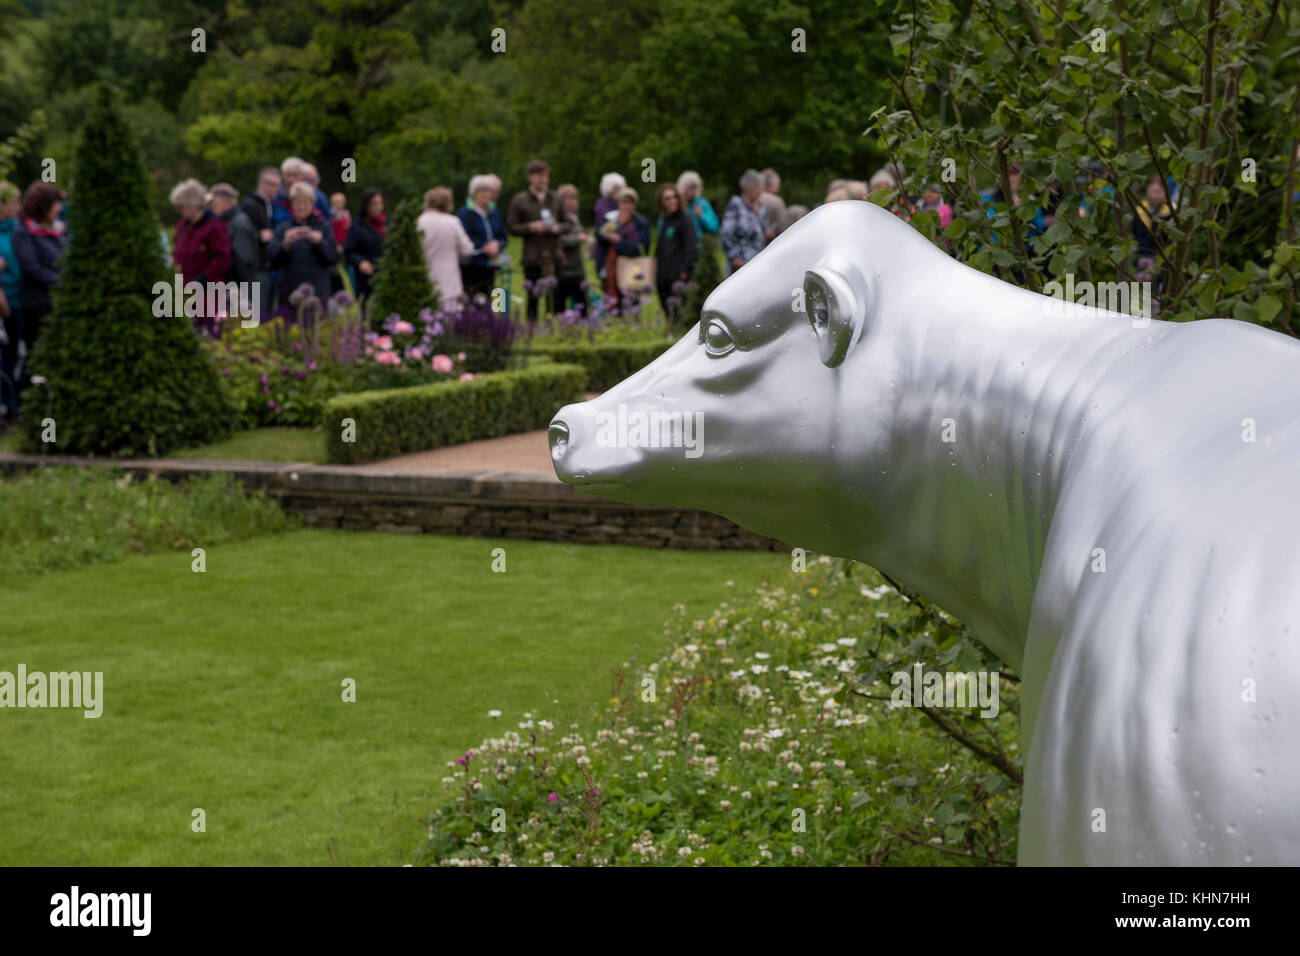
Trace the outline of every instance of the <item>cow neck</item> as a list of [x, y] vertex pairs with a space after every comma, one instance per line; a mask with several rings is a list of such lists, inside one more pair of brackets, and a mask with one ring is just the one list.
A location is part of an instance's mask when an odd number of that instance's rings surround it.
[[[962, 267], [962, 281], [927, 297], [926, 319], [901, 323], [895, 332], [902, 381], [896, 390], [892, 472], [886, 488], [884, 561], [879, 566], [962, 619], [982, 642], [1015, 668], [1021, 666], [1038, 577], [1071, 455], [1087, 427], [1086, 412], [1099, 382], [1141, 335], [1128, 317], [1102, 312], [1061, 317], [1054, 301]], [[1071, 521], [1100, 520], [1100, 516], [1071, 515]]]

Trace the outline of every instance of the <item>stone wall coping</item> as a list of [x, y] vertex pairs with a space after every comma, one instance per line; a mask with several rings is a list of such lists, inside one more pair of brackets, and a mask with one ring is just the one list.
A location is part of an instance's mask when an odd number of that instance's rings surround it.
[[249, 487], [286, 490], [298, 494], [340, 494], [429, 500], [473, 498], [504, 503], [515, 501], [578, 505], [588, 508], [649, 511], [661, 510], [651, 506], [628, 505], [577, 492], [550, 474], [493, 470], [431, 469], [418, 471], [373, 465], [340, 465], [261, 461], [197, 459], [123, 459], [0, 453], [0, 472], [24, 471], [44, 465], [55, 466], [120, 468], [130, 472], [154, 474], [173, 480], [195, 475], [228, 473]]

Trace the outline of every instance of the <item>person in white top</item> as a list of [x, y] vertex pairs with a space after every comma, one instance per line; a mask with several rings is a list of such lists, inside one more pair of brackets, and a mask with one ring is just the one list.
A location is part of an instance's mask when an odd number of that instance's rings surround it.
[[424, 197], [424, 210], [417, 220], [416, 227], [421, 236], [424, 259], [430, 280], [436, 284], [440, 308], [444, 311], [458, 311], [462, 306], [463, 288], [460, 269], [461, 258], [474, 254], [475, 248], [459, 219], [453, 213], [453, 197], [450, 188], [440, 186], [429, 190]]

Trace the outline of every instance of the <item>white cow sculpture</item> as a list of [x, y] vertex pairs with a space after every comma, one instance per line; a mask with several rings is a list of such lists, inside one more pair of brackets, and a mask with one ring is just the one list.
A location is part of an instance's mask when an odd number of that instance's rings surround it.
[[[705, 509], [777, 539], [875, 565], [963, 619], [979, 639], [1021, 674], [1026, 768], [1019, 847], [1021, 864], [1300, 864], [1300, 341], [1231, 319], [1176, 324], [1081, 308], [1011, 286], [951, 259], [907, 224], [872, 204], [846, 201], [825, 205], [797, 223], [708, 297], [698, 326], [656, 361], [598, 398], [560, 410], [550, 430], [556, 473], [576, 488], [621, 501]], [[696, 458], [671, 447], [616, 447], [595, 440], [598, 413], [681, 412], [705, 427]]]

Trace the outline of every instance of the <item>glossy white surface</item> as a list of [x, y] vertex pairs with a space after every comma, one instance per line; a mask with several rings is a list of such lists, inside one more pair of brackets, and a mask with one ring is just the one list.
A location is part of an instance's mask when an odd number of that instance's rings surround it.
[[[1024, 864], [1300, 864], [1300, 379], [1300, 342], [1230, 319], [1176, 325], [1089, 310], [1063, 317], [1059, 302], [1012, 286], [954, 261], [900, 220], [872, 204], [845, 201], [822, 206], [797, 223], [711, 295], [699, 326], [656, 361], [597, 399], [561, 409], [551, 431], [557, 476], [583, 490], [623, 501], [700, 508], [803, 548], [870, 562], [957, 615], [1022, 677], [1026, 773], [1019, 853]], [[700, 457], [687, 458], [680, 447], [603, 447], [597, 440], [601, 412], [615, 414], [681, 412], [704, 424]]]

